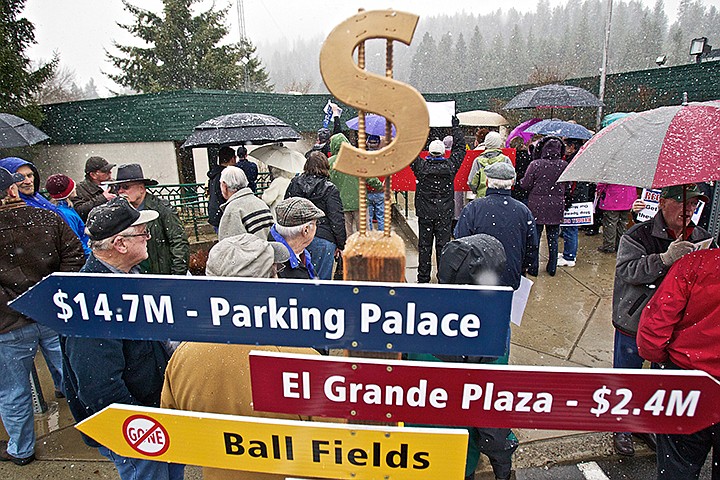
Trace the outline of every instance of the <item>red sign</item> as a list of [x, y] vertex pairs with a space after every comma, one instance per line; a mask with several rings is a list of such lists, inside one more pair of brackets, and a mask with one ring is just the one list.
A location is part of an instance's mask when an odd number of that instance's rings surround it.
[[250, 356], [252, 389], [254, 408], [260, 411], [370, 421], [385, 421], [452, 426], [510, 427], [567, 430], [649, 432], [657, 433], [691, 433], [720, 422], [720, 411], [715, 404], [720, 396], [720, 383], [704, 372], [479, 365], [294, 355], [253, 351]]
[[160, 456], [168, 450], [169, 446], [169, 436], [167, 431], [161, 424], [151, 417], [144, 415], [135, 415], [130, 417], [124, 422], [122, 430], [123, 436], [129, 446], [141, 454], [151, 456]]
[[[474, 160], [485, 151], [481, 150], [467, 150], [462, 164], [455, 177], [454, 186], [454, 191], [468, 191], [470, 190], [467, 184], [468, 177]], [[409, 166], [392, 175], [392, 189], [396, 191], [416, 191], [416, 177]], [[514, 166], [516, 159], [516, 150], [511, 148], [502, 149], [503, 154], [509, 157]], [[428, 151], [423, 151], [420, 155], [423, 159], [428, 155]], [[450, 157], [450, 151], [446, 151], [445, 158]]]

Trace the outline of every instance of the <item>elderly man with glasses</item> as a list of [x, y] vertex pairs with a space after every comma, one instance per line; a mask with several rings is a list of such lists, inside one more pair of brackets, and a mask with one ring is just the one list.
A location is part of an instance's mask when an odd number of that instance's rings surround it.
[[[74, 418], [78, 422], [98, 412], [112, 403], [117, 403], [155, 407], [159, 406], [165, 370], [170, 356], [169, 351], [163, 343], [155, 341], [62, 337], [61, 342], [63, 357], [63, 378], [69, 406]], [[91, 241], [92, 253], [81, 271], [86, 273], [123, 274], [139, 273], [138, 264], [148, 257], [147, 243], [152, 238], [147, 224], [158, 219], [158, 213], [152, 210], [136, 211], [124, 197], [118, 197], [105, 204], [94, 208], [88, 216], [87, 228]], [[97, 447], [102, 455], [113, 461], [122, 480], [150, 479], [159, 480], [181, 480], [185, 466], [123, 457], [83, 435], [84, 440], [90, 447]]]
[[118, 167], [115, 181], [106, 183], [120, 196], [126, 198], [131, 205], [139, 211], [152, 210], [158, 213], [158, 218], [149, 225], [148, 229], [152, 236], [147, 245], [148, 258], [139, 265], [141, 273], [185, 275], [188, 269], [189, 257], [189, 242], [183, 226], [179, 219], [177, 214], [170, 205], [147, 191], [147, 187], [159, 184], [156, 180], [145, 178], [141, 166], [137, 164], [125, 164]]

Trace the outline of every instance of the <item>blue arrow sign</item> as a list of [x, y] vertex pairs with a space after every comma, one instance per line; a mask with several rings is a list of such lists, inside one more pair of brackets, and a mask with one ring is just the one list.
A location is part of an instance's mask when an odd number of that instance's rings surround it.
[[364, 282], [342, 282], [171, 276], [54, 273], [13, 301], [11, 307], [64, 335], [98, 338], [149, 339], [335, 348], [366, 351], [501, 356], [505, 353], [513, 291], [508, 287], [487, 287], [436, 285], [383, 284]]

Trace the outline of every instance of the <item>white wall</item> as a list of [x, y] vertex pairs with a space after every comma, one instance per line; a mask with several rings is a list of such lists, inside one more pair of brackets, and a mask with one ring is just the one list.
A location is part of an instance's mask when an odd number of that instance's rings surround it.
[[[111, 163], [119, 164], [130, 163], [138, 163], [142, 166], [145, 177], [157, 179], [160, 184], [179, 184], [179, 178], [173, 142], [144, 142], [142, 143], [127, 143], [64, 145], [39, 145], [20, 150], [14, 150], [11, 155], [18, 156], [34, 163], [40, 171], [42, 188], [47, 177], [56, 173], [62, 173], [68, 175], [77, 182], [84, 178], [84, 166], [87, 159], [92, 156], [101, 156]], [[117, 170], [113, 169], [113, 179]]]

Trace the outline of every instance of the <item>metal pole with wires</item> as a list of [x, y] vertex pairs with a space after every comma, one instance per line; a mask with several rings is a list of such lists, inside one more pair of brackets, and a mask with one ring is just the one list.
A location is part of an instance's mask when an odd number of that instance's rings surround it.
[[[598, 97], [601, 103], [604, 102], [608, 57], [609, 46], [612, 15], [613, 4], [613, 0], [608, 0], [608, 9], [606, 17], [606, 23], [603, 50], [602, 62], [600, 74], [600, 78], [599, 93]], [[598, 107], [596, 122], [596, 131], [600, 131], [603, 114], [603, 107], [602, 105]]]

